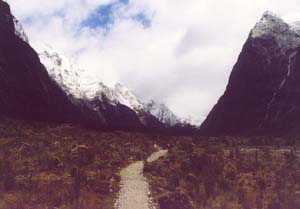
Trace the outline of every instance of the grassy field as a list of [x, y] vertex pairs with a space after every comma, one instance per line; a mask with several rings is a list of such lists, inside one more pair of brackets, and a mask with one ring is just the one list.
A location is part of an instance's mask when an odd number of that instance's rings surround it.
[[214, 138], [192, 137], [176, 137], [148, 134], [119, 132], [98, 132], [71, 125], [54, 125], [39, 123], [31, 123], [2, 119], [0, 123], [0, 209], [112, 209], [116, 195], [119, 190], [119, 171], [130, 163], [145, 159], [155, 150], [154, 145], [169, 149], [167, 156], [155, 162], [146, 164], [144, 172], [149, 181], [155, 200], [162, 209], [296, 209], [300, 208], [300, 151], [299, 140], [295, 138], [286, 139], [278, 138], [242, 138], [228, 137]]
[[154, 150], [153, 146], [156, 142], [162, 140], [158, 136], [135, 133], [115, 132], [97, 132], [70, 125], [53, 125], [37, 123], [28, 123], [10, 120], [1, 120], [0, 125], [0, 208], [3, 209], [77, 209], [112, 209], [115, 196], [119, 189], [119, 170], [134, 161], [144, 159], [150, 155]]
[[222, 138], [187, 138], [184, 140], [179, 139], [172, 142], [172, 146], [167, 157], [146, 166], [145, 171], [153, 190], [156, 201], [160, 203], [162, 209], [181, 209], [185, 208], [206, 209], [300, 209], [300, 149], [298, 139], [293, 138], [289, 139], [273, 138], [241, 138], [226, 137]]

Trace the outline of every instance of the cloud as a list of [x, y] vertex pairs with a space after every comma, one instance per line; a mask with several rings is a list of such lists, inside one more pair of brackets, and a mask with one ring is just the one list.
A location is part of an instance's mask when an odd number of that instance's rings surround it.
[[186, 116], [190, 115], [194, 118], [203, 120], [225, 89], [232, 68], [250, 31], [265, 10], [271, 10], [290, 20], [299, 17], [300, 6], [296, 0], [288, 0], [284, 2], [277, 0], [229, 0], [225, 1], [211, 0], [94, 0], [51, 0], [46, 1], [30, 0], [8, 0], [15, 14], [24, 24], [29, 37], [33, 46], [38, 41], [49, 43], [55, 48], [74, 58], [79, 65], [89, 71], [96, 77], [110, 84], [120, 81], [133, 90], [140, 99], [145, 101], [153, 99], [166, 103], [173, 111], [181, 116]]

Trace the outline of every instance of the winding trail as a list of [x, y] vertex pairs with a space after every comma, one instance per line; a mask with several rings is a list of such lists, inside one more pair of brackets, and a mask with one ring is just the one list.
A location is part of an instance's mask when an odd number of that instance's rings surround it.
[[[114, 209], [156, 209], [156, 207], [154, 206], [149, 187], [149, 185], [146, 179], [143, 175], [144, 163], [142, 160], [137, 162], [133, 163], [127, 167], [122, 170], [120, 174], [121, 176], [121, 189], [118, 195], [118, 198], [115, 203]], [[161, 150], [154, 153], [147, 159], [147, 162], [153, 162], [164, 156], [168, 151], [166, 150]]]

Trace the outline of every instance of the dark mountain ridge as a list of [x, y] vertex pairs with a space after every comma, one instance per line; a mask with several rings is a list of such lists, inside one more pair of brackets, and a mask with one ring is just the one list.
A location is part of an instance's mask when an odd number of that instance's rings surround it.
[[56, 84], [50, 78], [44, 67], [40, 62], [38, 56], [32, 48], [25, 42], [15, 35], [14, 30], [13, 18], [10, 12], [9, 6], [6, 2], [0, 1], [0, 78], [0, 114], [17, 118], [32, 120], [46, 120], [64, 122], [79, 120], [78, 116], [75, 116], [78, 112], [76, 108]]
[[233, 69], [225, 92], [208, 116], [200, 128], [202, 134], [209, 135], [234, 135], [249, 134], [272, 135], [279, 135], [300, 134], [300, 55], [299, 51], [300, 42], [299, 29], [297, 29], [297, 24], [291, 25], [287, 24], [280, 18], [270, 12], [266, 12], [261, 19], [252, 30]]

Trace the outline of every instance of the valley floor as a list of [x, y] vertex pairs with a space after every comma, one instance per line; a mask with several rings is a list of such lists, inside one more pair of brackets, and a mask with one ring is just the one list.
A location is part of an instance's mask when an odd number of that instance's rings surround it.
[[[286, 139], [262, 137], [258, 138], [240, 138], [228, 137], [216, 138], [194, 137], [175, 137], [150, 134], [119, 132], [98, 132], [71, 125], [55, 125], [39, 123], [27, 123], [3, 118], [0, 122], [0, 209], [126, 209], [138, 202], [146, 205], [145, 209], [154, 208], [163, 209], [300, 209], [300, 148], [298, 140], [294, 138]], [[162, 158], [160, 154], [144, 160], [160, 149], [169, 149]], [[137, 183], [139, 188], [144, 185], [143, 193], [138, 195], [132, 187]], [[147, 197], [151, 192], [151, 205]], [[127, 195], [126, 191], [130, 191], [133, 196]]]

